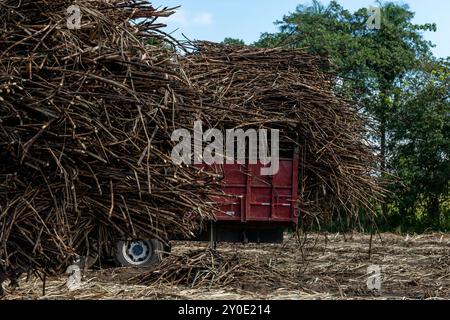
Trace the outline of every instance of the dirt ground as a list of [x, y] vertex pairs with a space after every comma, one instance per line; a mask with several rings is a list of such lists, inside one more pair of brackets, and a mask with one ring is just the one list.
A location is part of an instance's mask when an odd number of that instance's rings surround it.
[[[401, 236], [392, 234], [374, 235], [369, 257], [370, 235], [354, 234], [308, 234], [306, 239], [288, 236], [284, 244], [218, 244], [218, 252], [236, 259], [244, 258], [248, 261], [254, 261], [255, 268], [259, 266], [258, 273], [253, 273], [250, 280], [241, 275], [242, 279], [234, 279], [241, 284], [221, 287], [204, 285], [200, 287], [187, 283], [175, 285], [159, 282], [151, 285], [137, 284], [135, 280], [144, 271], [119, 268], [85, 271], [80, 289], [69, 292], [66, 284], [67, 276], [55, 277], [46, 280], [44, 296], [42, 281], [38, 279], [32, 279], [27, 282], [21, 279], [19, 288], [12, 291], [6, 287], [7, 294], [5, 299], [450, 299], [450, 234], [438, 234]], [[178, 242], [173, 244], [173, 254], [181, 256], [193, 250], [197, 250], [208, 247], [208, 243]], [[381, 270], [380, 275], [368, 278], [368, 269]], [[267, 277], [261, 266], [262, 261], [267, 268]], [[226, 277], [233, 277], [232, 269]], [[379, 290], [375, 288], [379, 282], [381, 286]]]

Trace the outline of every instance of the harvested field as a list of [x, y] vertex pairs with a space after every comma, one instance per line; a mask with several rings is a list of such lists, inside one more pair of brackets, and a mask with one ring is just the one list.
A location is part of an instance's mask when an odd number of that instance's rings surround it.
[[[387, 234], [373, 237], [370, 259], [369, 252], [370, 235], [352, 234], [309, 234], [302, 246], [293, 236], [286, 240], [284, 245], [241, 245], [219, 244], [217, 253], [212, 254], [205, 243], [175, 242], [171, 256], [152, 272], [119, 268], [87, 271], [83, 276], [81, 289], [69, 292], [66, 285], [67, 277], [47, 277], [45, 295], [42, 295], [42, 283], [40, 279], [20, 280], [20, 287], [6, 295], [7, 299], [437, 299], [450, 298], [450, 234], [440, 234], [402, 236]], [[382, 283], [380, 292], [367, 289], [367, 267], [375, 264], [382, 268]], [[179, 274], [171, 273], [170, 265], [177, 261], [185, 261], [184, 268], [178, 268]], [[193, 278], [185, 276], [189, 265], [194, 273]]]

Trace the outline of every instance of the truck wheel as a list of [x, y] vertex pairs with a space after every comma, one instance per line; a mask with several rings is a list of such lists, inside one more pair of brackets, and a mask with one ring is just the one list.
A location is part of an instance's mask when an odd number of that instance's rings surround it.
[[161, 241], [154, 239], [150, 240], [119, 241], [118, 241], [116, 245], [116, 259], [119, 264], [124, 267], [150, 267], [161, 262], [162, 255], [164, 248], [163, 244]]

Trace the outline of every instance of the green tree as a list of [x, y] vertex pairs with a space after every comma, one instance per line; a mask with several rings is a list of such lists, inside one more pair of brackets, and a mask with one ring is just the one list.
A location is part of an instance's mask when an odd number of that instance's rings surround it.
[[392, 155], [391, 162], [401, 180], [392, 186], [392, 190], [400, 196], [396, 200], [399, 211], [400, 217], [404, 219], [424, 211], [428, 212], [427, 216], [421, 218], [431, 222], [436, 227], [441, 227], [441, 221], [445, 222], [444, 227], [450, 227], [448, 200], [450, 173], [450, 60], [429, 61], [424, 62], [423, 69], [410, 74], [403, 82], [404, 89], [401, 93], [402, 97], [391, 120], [391, 142], [389, 148]]
[[232, 38], [231, 37], [227, 37], [221, 42], [224, 44], [231, 45], [244, 46], [245, 44], [244, 40]]
[[[373, 30], [366, 27], [369, 14], [367, 8], [362, 8], [353, 13], [345, 9], [335, 1], [326, 6], [315, 0], [309, 6], [299, 5], [294, 12], [284, 16], [282, 20], [276, 22], [280, 29], [276, 34], [265, 33], [255, 45], [261, 47], [285, 46], [283, 47], [303, 48], [313, 54], [325, 55], [331, 58], [332, 66], [330, 70], [336, 74], [336, 91], [355, 101], [361, 106], [361, 110], [371, 117], [375, 128], [372, 139], [377, 143], [380, 160], [380, 172], [398, 173], [393, 165], [398, 165], [398, 159], [389, 154], [390, 150], [397, 152], [399, 149], [388, 147], [391, 143], [392, 135], [399, 123], [391, 120], [398, 116], [397, 110], [406, 106], [403, 91], [404, 80], [422, 68], [421, 61], [430, 60], [432, 56], [431, 51], [432, 44], [423, 38], [423, 31], [436, 31], [435, 24], [413, 24], [414, 14], [407, 5], [388, 3], [380, 4], [382, 21], [380, 30]], [[383, 205], [383, 213], [387, 214], [388, 205]], [[392, 143], [397, 143], [401, 140], [395, 138]]]
[[385, 167], [387, 130], [386, 125], [392, 105], [395, 91], [399, 82], [409, 71], [417, 67], [418, 63], [422, 57], [430, 56], [430, 43], [424, 40], [421, 31], [436, 29], [434, 24], [416, 25], [411, 22], [414, 15], [406, 5], [400, 5], [389, 3], [384, 4], [382, 8], [382, 26], [380, 30], [370, 30], [366, 25], [369, 14], [367, 9], [363, 8], [352, 14], [335, 1], [331, 1], [326, 7], [315, 0], [311, 6], [299, 5], [294, 13], [284, 16], [283, 20], [276, 22], [280, 27], [280, 32], [275, 34], [263, 34], [256, 46], [268, 46], [281, 45], [291, 47], [301, 47], [314, 54], [329, 56], [334, 64], [334, 70], [340, 78], [340, 92], [359, 102], [378, 121], [380, 134], [379, 139], [383, 170]]

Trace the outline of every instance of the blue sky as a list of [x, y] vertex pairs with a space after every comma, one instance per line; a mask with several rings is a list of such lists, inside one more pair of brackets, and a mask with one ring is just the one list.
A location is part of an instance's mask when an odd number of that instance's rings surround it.
[[[251, 43], [257, 40], [262, 32], [272, 32], [277, 31], [277, 27], [272, 22], [279, 20], [286, 14], [295, 10], [297, 4], [307, 4], [311, 1], [295, 0], [152, 0], [153, 6], [174, 6], [181, 5], [176, 14], [168, 18], [159, 20], [168, 24], [166, 31], [173, 32], [176, 38], [182, 38], [181, 32], [191, 39], [215, 41], [222, 41], [225, 37], [242, 38], [246, 43]], [[405, 0], [397, 2], [408, 4], [412, 10], [416, 12], [414, 23], [436, 22], [438, 28], [437, 32], [428, 32], [424, 33], [425, 38], [433, 42], [436, 46], [433, 51], [437, 57], [450, 57], [450, 20], [448, 16], [450, 12], [450, 0]], [[365, 0], [341, 0], [337, 1], [347, 9], [354, 11], [359, 8], [377, 4], [375, 1]], [[326, 4], [329, 0], [321, 0]]]

